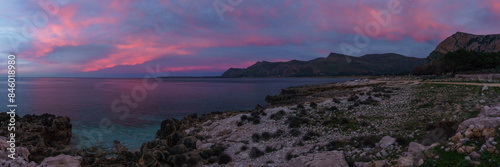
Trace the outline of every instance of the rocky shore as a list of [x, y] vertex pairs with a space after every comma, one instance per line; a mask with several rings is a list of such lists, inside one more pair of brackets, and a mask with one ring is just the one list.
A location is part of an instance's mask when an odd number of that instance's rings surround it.
[[[202, 115], [188, 115], [181, 120], [169, 119], [163, 120], [154, 140], [142, 144], [137, 150], [130, 151], [118, 141], [114, 141], [112, 151], [98, 150], [94, 148], [77, 149], [68, 144], [71, 138], [71, 124], [69, 118], [46, 114], [41, 116], [27, 115], [18, 119], [17, 132], [19, 137], [16, 143], [16, 160], [10, 160], [5, 151], [8, 146], [7, 139], [0, 137], [0, 166], [246, 166], [381, 166], [500, 166], [500, 156], [497, 145], [500, 140], [500, 88], [471, 85], [453, 85], [421, 82], [412, 78], [399, 78], [384, 78], [320, 85], [309, 85], [282, 89], [281, 94], [265, 97], [270, 106], [257, 106], [254, 110], [221, 112]], [[0, 135], [7, 136], [6, 123], [10, 117], [2, 112], [0, 119], [2, 125]]]

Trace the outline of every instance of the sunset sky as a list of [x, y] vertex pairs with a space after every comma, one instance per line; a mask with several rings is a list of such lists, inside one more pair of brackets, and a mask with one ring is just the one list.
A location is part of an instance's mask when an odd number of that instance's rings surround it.
[[[158, 75], [181, 76], [210, 76], [219, 75], [230, 67], [242, 68], [263, 60], [269, 61], [308, 60], [319, 57], [326, 57], [330, 52], [345, 53], [340, 46], [350, 45], [357, 48], [351, 55], [358, 56], [370, 53], [397, 53], [409, 56], [422, 58], [427, 56], [439, 42], [458, 31], [476, 34], [500, 34], [500, 1], [496, 0], [385, 0], [244, 0], [154, 0], [147, 1], [117, 0], [34, 0], [27, 1], [6, 0], [0, 3], [0, 45], [1, 61], [6, 65], [6, 54], [13, 53], [17, 55], [19, 75], [29, 77], [143, 77], [147, 72], [146, 67], [161, 68]], [[356, 47], [355, 40], [360, 35], [367, 35], [370, 41], [361, 47]], [[387, 12], [391, 20], [377, 19], [374, 15]], [[378, 30], [373, 28], [379, 26]]]

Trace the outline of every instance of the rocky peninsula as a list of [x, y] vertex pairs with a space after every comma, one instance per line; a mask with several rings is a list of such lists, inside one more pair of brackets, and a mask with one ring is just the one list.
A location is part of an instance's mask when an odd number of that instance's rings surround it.
[[[154, 140], [143, 143], [140, 148], [130, 151], [118, 141], [113, 142], [113, 150], [101, 150], [93, 148], [77, 149], [68, 144], [71, 138], [71, 122], [69, 118], [47, 114], [38, 116], [28, 115], [16, 119], [20, 122], [16, 126], [18, 137], [16, 143], [16, 160], [11, 160], [7, 156], [6, 148], [8, 144], [5, 137], [0, 138], [0, 166], [174, 166], [334, 166], [498, 166], [500, 162], [500, 155], [498, 150], [500, 118], [500, 86], [492, 82], [487, 86], [474, 84], [466, 85], [462, 79], [454, 84], [452, 77], [446, 81], [407, 77], [379, 77], [368, 79], [321, 85], [307, 85], [282, 89], [281, 94], [266, 97], [269, 106], [257, 106], [254, 110], [240, 111], [216, 112], [199, 116], [190, 114], [181, 120], [167, 119], [162, 122]], [[3, 112], [0, 116], [1, 125], [0, 136], [6, 136], [6, 123], [10, 117]]]

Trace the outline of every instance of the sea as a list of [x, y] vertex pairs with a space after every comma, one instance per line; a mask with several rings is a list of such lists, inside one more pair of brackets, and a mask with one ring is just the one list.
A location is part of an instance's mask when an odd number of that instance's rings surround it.
[[[162, 121], [169, 118], [180, 119], [186, 115], [195, 114], [199, 115], [216, 111], [252, 110], [257, 104], [264, 106], [268, 104], [264, 101], [266, 96], [279, 94], [281, 89], [293, 86], [331, 83], [352, 80], [348, 78], [161, 78], [54, 78], [19, 78], [16, 82], [16, 93], [17, 115], [22, 116], [28, 114], [40, 115], [46, 113], [69, 117], [73, 128], [72, 133], [71, 145], [80, 148], [94, 147], [104, 149], [111, 149], [114, 140], [118, 140], [131, 151], [135, 150], [140, 147], [142, 143], [153, 140], [156, 132], [160, 127]], [[7, 96], [7, 88], [1, 91], [4, 96], [0, 97], [5, 105], [0, 105], [1, 111], [7, 111], [6, 105], [9, 104]], [[7, 85], [6, 81], [2, 83]]]

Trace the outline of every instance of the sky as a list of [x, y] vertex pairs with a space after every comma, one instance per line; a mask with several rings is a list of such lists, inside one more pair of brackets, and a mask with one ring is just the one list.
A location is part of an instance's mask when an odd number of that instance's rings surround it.
[[458, 31], [476, 34], [500, 34], [500, 1], [496, 0], [302, 0], [123, 0], [3, 0], [0, 4], [0, 61], [6, 65], [7, 55], [12, 54], [16, 56], [17, 76], [32, 77], [143, 77], [147, 74], [152, 73], [157, 76], [218, 76], [229, 68], [244, 68], [253, 64], [257, 61], [273, 61], [308, 60], [320, 57], [326, 57], [331, 52], [355, 56], [374, 53], [397, 53], [407, 56], [423, 58], [427, 57], [437, 44]]

